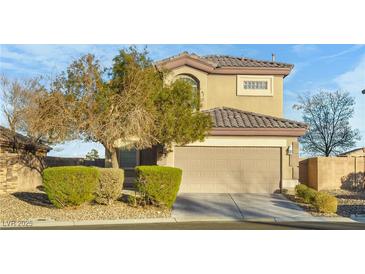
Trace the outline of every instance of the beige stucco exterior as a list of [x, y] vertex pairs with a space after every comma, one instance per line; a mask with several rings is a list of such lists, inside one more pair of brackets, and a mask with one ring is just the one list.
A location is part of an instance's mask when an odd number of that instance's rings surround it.
[[[192, 147], [264, 147], [273, 147], [280, 148], [281, 158], [280, 156], [281, 176], [281, 188], [293, 188], [298, 183], [299, 175], [299, 148], [297, 138], [293, 137], [258, 136], [207, 136], [203, 142], [197, 142], [186, 145]], [[175, 159], [174, 148], [172, 151], [158, 161], [158, 165], [169, 166], [175, 166]], [[291, 152], [289, 152], [289, 147], [291, 147]]]
[[[267, 79], [267, 77], [273, 78], [272, 91], [272, 96], [262, 95], [264, 96], [254, 95], [238, 95], [237, 78], [243, 75], [228, 75], [210, 74], [188, 66], [182, 66], [172, 70], [166, 79], [167, 84], [175, 79], [180, 75], [189, 75], [194, 77], [199, 81], [201, 100], [201, 109], [203, 110], [218, 107], [230, 107], [277, 117], [283, 117], [283, 75], [269, 75], [257, 76], [258, 78]], [[248, 79], [250, 76], [246, 75]]]
[[357, 157], [321, 157], [309, 158], [301, 161], [300, 165], [301, 169], [301, 173], [300, 182], [305, 184], [317, 190], [327, 190], [340, 189], [340, 188], [353, 190], [354, 189], [363, 189], [364, 185], [365, 167], [365, 158], [361, 156]]
[[[292, 188], [298, 183], [299, 175], [299, 147], [297, 137], [301, 135], [295, 128], [284, 129], [258, 128], [246, 128], [239, 133], [229, 128], [225, 128], [229, 131], [218, 131], [216, 127], [208, 135], [203, 142], [194, 142], [183, 147], [173, 146], [172, 150], [165, 155], [157, 157], [157, 164], [163, 166], [180, 166], [187, 168], [187, 174], [198, 174], [190, 177], [191, 181], [203, 182], [214, 185], [214, 191], [232, 189], [232, 185], [238, 186], [238, 180], [236, 175], [236, 182], [228, 182], [228, 178], [234, 174], [238, 174], [237, 163], [232, 167], [226, 164], [235, 161], [233, 156], [239, 154], [240, 165], [253, 164], [250, 173], [256, 179], [261, 178], [260, 170], [267, 168], [267, 174], [273, 174], [272, 178], [279, 182], [279, 189]], [[275, 117], [283, 118], [283, 85], [284, 77], [290, 73], [291, 68], [266, 68], [262, 67], [232, 68], [217, 68], [206, 62], [196, 57], [184, 54], [179, 57], [170, 59], [159, 64], [163, 68], [169, 72], [165, 76], [165, 81], [167, 85], [182, 76], [189, 76], [198, 82], [198, 87], [200, 94], [201, 110], [226, 107]], [[220, 178], [225, 178], [226, 187], [209, 181], [211, 173], [219, 173]], [[268, 83], [261, 90], [248, 88], [243, 85], [250, 81]], [[191, 165], [190, 158], [202, 166], [202, 170], [197, 173], [188, 170]], [[254, 159], [251, 155], [261, 155], [263, 159]], [[245, 187], [240, 184], [238, 192], [242, 191]], [[222, 170], [222, 166], [226, 166], [227, 170]], [[204, 191], [200, 186], [199, 192]], [[207, 174], [206, 178], [202, 174]], [[255, 183], [254, 179], [251, 183]], [[231, 183], [231, 187], [227, 186]]]
[[43, 161], [43, 156], [47, 155], [45, 151], [37, 152], [36, 156], [25, 151], [20, 149], [16, 151], [12, 149], [5, 147], [0, 147], [0, 194], [11, 193], [23, 191], [34, 191], [36, 187], [42, 185], [42, 180], [41, 171], [43, 168], [41, 161]]

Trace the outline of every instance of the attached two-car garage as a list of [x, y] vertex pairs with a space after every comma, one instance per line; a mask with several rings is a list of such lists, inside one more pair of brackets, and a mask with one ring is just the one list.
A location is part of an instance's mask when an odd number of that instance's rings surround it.
[[272, 193], [280, 189], [281, 171], [281, 151], [280, 147], [228, 147], [192, 146], [187, 146], [183, 147], [175, 147], [174, 152], [174, 166], [183, 169], [183, 180], [180, 188], [180, 192], [208, 193]]
[[284, 188], [293, 187], [298, 181], [298, 146], [297, 137], [302, 136], [306, 130], [306, 124], [294, 121], [230, 108], [222, 107], [204, 111], [211, 116], [213, 124], [212, 128], [204, 140], [182, 146], [174, 146], [173, 151], [164, 158], [164, 164], [177, 167], [183, 169], [183, 176], [180, 188], [180, 193], [272, 193]]

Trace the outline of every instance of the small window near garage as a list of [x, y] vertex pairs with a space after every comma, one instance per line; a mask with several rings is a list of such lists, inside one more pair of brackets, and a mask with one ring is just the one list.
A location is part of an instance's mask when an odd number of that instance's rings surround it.
[[272, 96], [273, 94], [273, 77], [267, 76], [254, 76], [244, 75], [241, 75], [237, 76], [237, 95], [240, 96]]

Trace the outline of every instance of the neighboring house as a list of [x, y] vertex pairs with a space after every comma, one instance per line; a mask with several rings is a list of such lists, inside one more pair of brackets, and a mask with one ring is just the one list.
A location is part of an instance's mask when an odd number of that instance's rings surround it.
[[41, 185], [42, 181], [41, 179], [42, 163], [43, 157], [52, 149], [48, 146], [40, 143], [35, 144], [28, 138], [22, 135], [0, 126], [0, 194], [34, 189], [37, 186]]
[[355, 149], [342, 153], [337, 156], [342, 157], [365, 157], [365, 147], [361, 147], [363, 148], [359, 148]]
[[182, 77], [193, 84], [201, 99], [201, 110], [209, 114], [213, 121], [213, 127], [204, 142], [198, 142], [183, 146], [175, 146], [172, 152], [161, 159], [157, 159], [156, 149], [122, 151], [120, 159], [121, 168], [129, 169], [140, 164], [155, 164], [179, 167], [183, 170], [183, 180], [179, 192], [222, 193], [226, 192], [235, 193], [270, 193], [294, 186], [298, 181], [299, 172], [298, 167], [298, 137], [303, 135], [307, 128], [305, 124], [283, 118], [283, 80], [291, 72], [293, 65], [283, 63], [228, 56], [200, 56], [193, 54], [183, 53], [156, 63], [157, 67], [172, 71], [165, 80], [168, 83]]

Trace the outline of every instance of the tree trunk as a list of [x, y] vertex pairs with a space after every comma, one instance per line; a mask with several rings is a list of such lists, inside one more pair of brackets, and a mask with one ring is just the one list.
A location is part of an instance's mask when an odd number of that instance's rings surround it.
[[104, 145], [106, 153], [105, 161], [106, 161], [105, 165], [106, 167], [119, 168], [119, 164], [117, 156], [117, 149], [115, 148], [110, 148]]
[[113, 148], [110, 152], [111, 152], [111, 160], [112, 168], [119, 168], [119, 164], [117, 156], [117, 149]]

